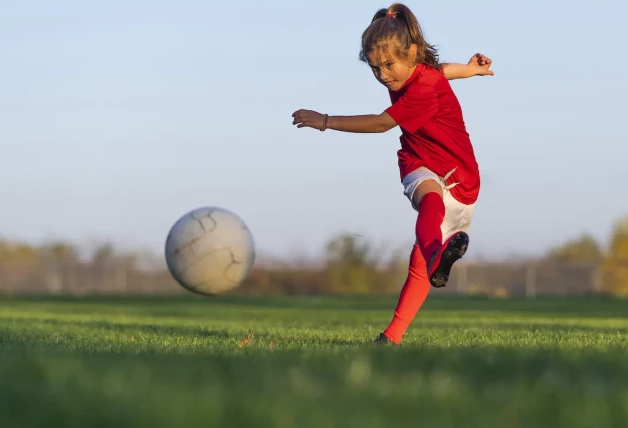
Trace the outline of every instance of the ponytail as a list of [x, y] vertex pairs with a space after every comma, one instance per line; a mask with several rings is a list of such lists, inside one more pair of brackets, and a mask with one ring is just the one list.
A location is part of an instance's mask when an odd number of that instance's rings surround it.
[[[414, 64], [422, 63], [440, 70], [438, 53], [434, 46], [427, 43], [417, 19], [410, 9], [403, 4], [395, 3], [388, 8], [378, 10], [374, 16], [369, 27], [364, 32], [362, 38], [362, 50], [359, 58], [367, 63], [366, 54], [380, 45], [389, 44], [396, 41], [396, 55], [405, 58]], [[413, 43], [417, 46], [416, 57], [409, 58], [409, 48]]]

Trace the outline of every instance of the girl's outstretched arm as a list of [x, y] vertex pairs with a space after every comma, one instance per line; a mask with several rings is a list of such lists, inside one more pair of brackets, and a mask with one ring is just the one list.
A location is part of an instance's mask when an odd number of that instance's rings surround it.
[[467, 64], [448, 63], [442, 64], [443, 73], [448, 80], [450, 80], [473, 77], [477, 75], [482, 76], [487, 76], [485, 75], [493, 76], [494, 72], [489, 69], [492, 64], [491, 59], [477, 52], [470, 60]]
[[293, 125], [297, 125], [297, 128], [308, 127], [320, 130], [331, 129], [339, 131], [357, 133], [383, 133], [397, 126], [396, 121], [387, 113], [367, 115], [345, 116], [329, 116], [310, 110], [299, 110], [292, 114], [293, 119]]

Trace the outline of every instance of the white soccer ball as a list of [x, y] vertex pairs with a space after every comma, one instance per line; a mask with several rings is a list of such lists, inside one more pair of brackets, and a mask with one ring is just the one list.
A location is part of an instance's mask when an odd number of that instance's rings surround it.
[[202, 207], [185, 214], [173, 225], [166, 240], [165, 255], [169, 271], [179, 284], [193, 292], [205, 295], [217, 295], [238, 287], [250, 273], [255, 260], [255, 246], [251, 232], [241, 218], [226, 209], [215, 207]]

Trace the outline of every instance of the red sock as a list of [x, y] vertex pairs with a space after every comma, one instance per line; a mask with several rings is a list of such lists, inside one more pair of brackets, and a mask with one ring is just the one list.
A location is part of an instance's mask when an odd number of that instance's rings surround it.
[[415, 229], [417, 242], [426, 261], [429, 261], [433, 253], [441, 247], [442, 243], [442, 234], [441, 227], [445, 214], [445, 206], [442, 198], [438, 193], [430, 192], [423, 197], [418, 207], [419, 214], [417, 220]]
[[428, 295], [431, 286], [427, 274], [425, 260], [418, 246], [414, 244], [410, 257], [409, 272], [405, 283], [401, 291], [399, 301], [394, 314], [393, 320], [384, 332], [384, 334], [388, 339], [397, 344], [401, 343], [404, 334]]

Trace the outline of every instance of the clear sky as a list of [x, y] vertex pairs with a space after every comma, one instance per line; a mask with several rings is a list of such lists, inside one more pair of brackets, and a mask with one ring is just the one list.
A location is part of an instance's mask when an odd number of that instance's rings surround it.
[[[358, 59], [360, 36], [378, 8], [390, 5], [370, 0], [268, 1], [215, 2], [210, 0], [146, 1], [110, 0], [105, 2], [0, 0], [0, 237], [36, 242], [59, 237], [81, 244], [105, 239], [125, 248], [149, 248], [160, 254], [169, 228], [179, 216], [198, 206], [215, 205], [234, 210], [250, 225], [260, 250], [283, 256], [318, 253], [334, 233], [347, 230], [382, 244], [403, 245], [413, 241], [415, 214], [402, 193], [396, 160], [399, 129], [375, 136], [293, 128], [291, 114], [300, 107], [341, 115], [379, 113], [390, 104], [386, 91]], [[421, 22], [428, 41], [437, 45], [444, 61], [465, 62], [477, 51], [493, 58], [495, 76], [453, 82], [480, 165], [483, 184], [472, 227], [470, 257], [499, 257], [512, 253], [534, 254], [587, 231], [605, 243], [616, 218], [628, 214], [628, 57], [624, 48], [628, 42], [627, 1], [535, 0], [526, 1], [407, 1]]]

